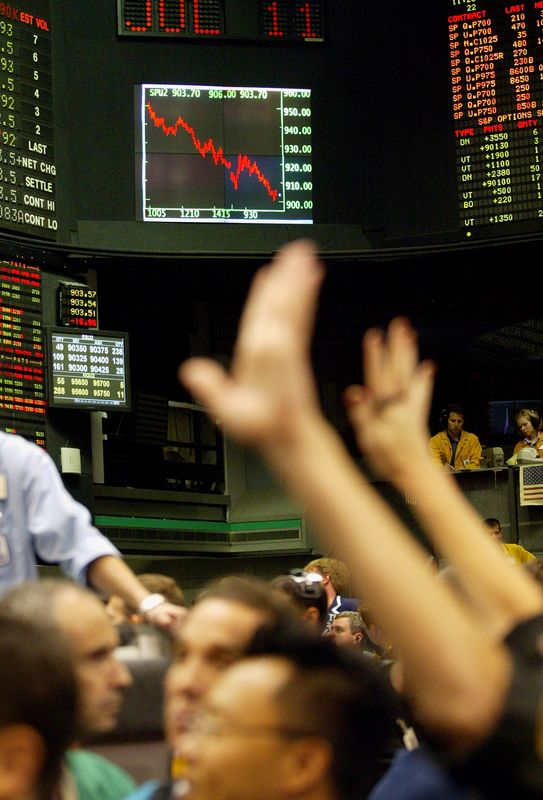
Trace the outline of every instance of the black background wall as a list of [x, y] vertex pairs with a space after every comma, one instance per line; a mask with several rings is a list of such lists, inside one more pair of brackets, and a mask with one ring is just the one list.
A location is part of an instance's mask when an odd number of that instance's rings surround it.
[[[306, 44], [265, 44], [257, 42], [117, 38], [116, 2], [73, 3], [52, 2], [57, 181], [58, 242], [50, 247], [68, 272], [96, 271], [101, 328], [131, 332], [133, 390], [187, 400], [175, 377], [179, 362], [192, 353], [208, 353], [227, 360], [234, 340], [238, 317], [252, 274], [282, 242], [303, 235], [314, 237], [329, 267], [315, 337], [314, 353], [324, 407], [340, 428], [347, 430], [340, 399], [343, 386], [359, 378], [359, 345], [362, 332], [370, 325], [384, 325], [397, 313], [409, 315], [419, 332], [422, 354], [439, 362], [432, 425], [440, 408], [452, 401], [467, 405], [467, 428], [477, 430], [486, 441], [494, 434], [487, 426], [487, 405], [492, 400], [542, 399], [538, 375], [543, 335], [523, 323], [537, 318], [538, 272], [541, 226], [537, 223], [518, 237], [506, 226], [467, 244], [457, 217], [456, 177], [450, 119], [450, 68], [445, 15], [433, 0], [368, 4], [352, 0], [324, 3], [325, 42]], [[187, 83], [309, 87], [312, 91], [314, 226], [150, 225], [135, 222], [134, 85], [144, 82]], [[517, 331], [499, 333], [507, 325]], [[47, 244], [41, 254], [47, 263]]]

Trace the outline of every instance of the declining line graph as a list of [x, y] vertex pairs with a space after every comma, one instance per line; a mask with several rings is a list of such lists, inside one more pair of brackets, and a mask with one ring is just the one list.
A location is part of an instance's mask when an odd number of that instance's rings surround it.
[[137, 178], [137, 217], [143, 221], [190, 222], [219, 222], [312, 223], [312, 187], [310, 90], [250, 87], [144, 84], [137, 88], [136, 107], [136, 153], [140, 167]]
[[[150, 117], [156, 126], [162, 129], [165, 135], [176, 135], [180, 127], [190, 135], [196, 149], [204, 159], [209, 152], [215, 164], [221, 164], [229, 171], [232, 167], [232, 161], [225, 158], [222, 147], [216, 148], [211, 138], [203, 143], [197, 137], [193, 128], [182, 117], [178, 117], [173, 125], [167, 125], [163, 117], [159, 117], [149, 101], [147, 108]], [[250, 175], [256, 175], [257, 179], [263, 184], [271, 198], [275, 201], [279, 193], [277, 189], [272, 189], [269, 181], [261, 172], [256, 162], [251, 160], [246, 154], [238, 154], [236, 171], [230, 171], [229, 176], [236, 190], [239, 188], [239, 177], [244, 170], [248, 170]]]

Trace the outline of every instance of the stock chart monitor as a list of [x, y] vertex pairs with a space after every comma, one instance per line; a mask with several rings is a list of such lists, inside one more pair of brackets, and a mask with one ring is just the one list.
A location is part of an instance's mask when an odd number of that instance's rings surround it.
[[311, 93], [310, 89], [190, 85], [151, 85], [138, 86], [136, 92], [137, 218], [146, 222], [227, 222], [308, 224], [313, 222], [312, 180]]

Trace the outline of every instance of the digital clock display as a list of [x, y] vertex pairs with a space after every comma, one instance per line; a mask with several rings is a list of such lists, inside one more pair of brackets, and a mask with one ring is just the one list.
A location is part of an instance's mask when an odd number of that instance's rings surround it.
[[110, 409], [129, 410], [131, 405], [130, 398], [128, 334], [124, 332], [67, 330], [66, 328], [52, 328], [48, 330], [47, 346], [48, 399], [50, 407], [90, 410], [106, 410]]
[[322, 0], [118, 0], [118, 18], [117, 32], [119, 36], [151, 36], [188, 37], [204, 39], [247, 39], [251, 40], [312, 42], [323, 41], [323, 19]]

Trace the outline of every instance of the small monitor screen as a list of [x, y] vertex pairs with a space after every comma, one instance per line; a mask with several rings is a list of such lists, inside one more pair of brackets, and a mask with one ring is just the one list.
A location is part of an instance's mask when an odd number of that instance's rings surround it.
[[147, 222], [176, 222], [309, 224], [313, 223], [311, 96], [309, 89], [226, 86], [144, 84], [136, 86], [136, 186], [137, 220]]
[[542, 408], [542, 401], [526, 400], [500, 400], [487, 402], [487, 424], [488, 434], [496, 436], [503, 435], [516, 435], [519, 439], [521, 436], [515, 418], [516, 414], [522, 409], [534, 410], [534, 414], [539, 414], [538, 409]]
[[47, 336], [48, 403], [50, 407], [90, 410], [129, 410], [131, 405], [130, 398], [130, 380], [128, 334], [124, 332], [94, 331], [60, 328], [48, 328]]

